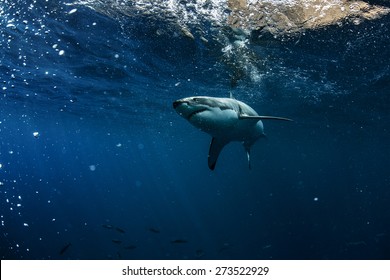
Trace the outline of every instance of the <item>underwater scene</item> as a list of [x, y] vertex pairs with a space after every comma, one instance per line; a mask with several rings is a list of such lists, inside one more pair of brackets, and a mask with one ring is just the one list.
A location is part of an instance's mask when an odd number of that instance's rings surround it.
[[57, 0], [2, 0], [0, 4], [0, 259], [157, 259], [263, 259], [337, 260], [342, 259], [390, 259], [390, 1], [306, 0]]

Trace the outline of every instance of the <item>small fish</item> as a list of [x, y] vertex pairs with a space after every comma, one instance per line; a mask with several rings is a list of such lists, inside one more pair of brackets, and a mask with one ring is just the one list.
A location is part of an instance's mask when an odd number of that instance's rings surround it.
[[200, 258], [200, 257], [204, 256], [205, 252], [203, 250], [199, 249], [198, 250], [197, 249], [195, 253], [196, 257]]
[[160, 233], [160, 232], [161, 231], [155, 228], [151, 228], [153, 227], [147, 229], [149, 230], [149, 231], [153, 233], [157, 233], [155, 234]]
[[128, 250], [132, 250], [138, 248], [134, 245], [128, 245], [130, 246], [125, 246], [124, 249]]
[[108, 224], [103, 224], [102, 227], [108, 229], [113, 229], [113, 226]]
[[72, 244], [71, 243], [67, 243], [60, 251], [59, 254], [62, 255], [65, 253]]
[[171, 243], [174, 244], [181, 244], [188, 243], [188, 241], [184, 239], [174, 239], [176, 240], [172, 240]]
[[268, 249], [272, 247], [272, 245], [270, 244], [263, 246], [262, 249]]
[[118, 227], [116, 227], [115, 230], [121, 233], [125, 233], [125, 230], [122, 229]]
[[367, 246], [367, 243], [364, 241], [358, 241], [356, 242], [349, 242], [345, 244], [348, 246]]
[[116, 244], [120, 244], [123, 242], [120, 240], [116, 239], [112, 239], [112, 242]]
[[223, 247], [221, 247], [218, 251], [218, 253], [221, 253], [229, 249], [230, 248], [230, 244], [229, 243], [225, 243], [224, 242]]

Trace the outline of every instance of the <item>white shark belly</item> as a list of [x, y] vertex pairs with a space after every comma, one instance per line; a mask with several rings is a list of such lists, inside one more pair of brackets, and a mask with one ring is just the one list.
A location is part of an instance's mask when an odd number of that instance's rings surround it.
[[202, 112], [195, 115], [189, 119], [190, 123], [201, 130], [212, 135], [220, 134], [224, 134], [234, 129], [238, 125], [239, 121], [237, 113], [232, 110], [226, 110], [222, 111], [218, 109], [219, 112], [216, 110]]
[[201, 112], [195, 115], [189, 119], [190, 123], [201, 130], [209, 134], [214, 137], [229, 139], [232, 141], [242, 141], [247, 138], [251, 138], [261, 136], [263, 133], [263, 123], [259, 120], [252, 120], [240, 119], [237, 112], [229, 109], [227, 110], [214, 109], [209, 111]]

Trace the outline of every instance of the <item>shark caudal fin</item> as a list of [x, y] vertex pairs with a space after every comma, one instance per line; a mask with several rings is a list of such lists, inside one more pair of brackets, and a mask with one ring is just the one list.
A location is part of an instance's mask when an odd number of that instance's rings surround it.
[[215, 168], [216, 163], [220, 153], [223, 148], [228, 142], [213, 137], [211, 142], [210, 145], [208, 157], [208, 167], [212, 170], [216, 169]]

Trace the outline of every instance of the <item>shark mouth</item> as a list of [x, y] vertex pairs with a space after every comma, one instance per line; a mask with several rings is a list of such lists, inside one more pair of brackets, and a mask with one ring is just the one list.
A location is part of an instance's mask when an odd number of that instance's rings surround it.
[[205, 108], [198, 110], [193, 112], [187, 116], [188, 121], [189, 120], [194, 116], [199, 113], [206, 111], [208, 110]]

